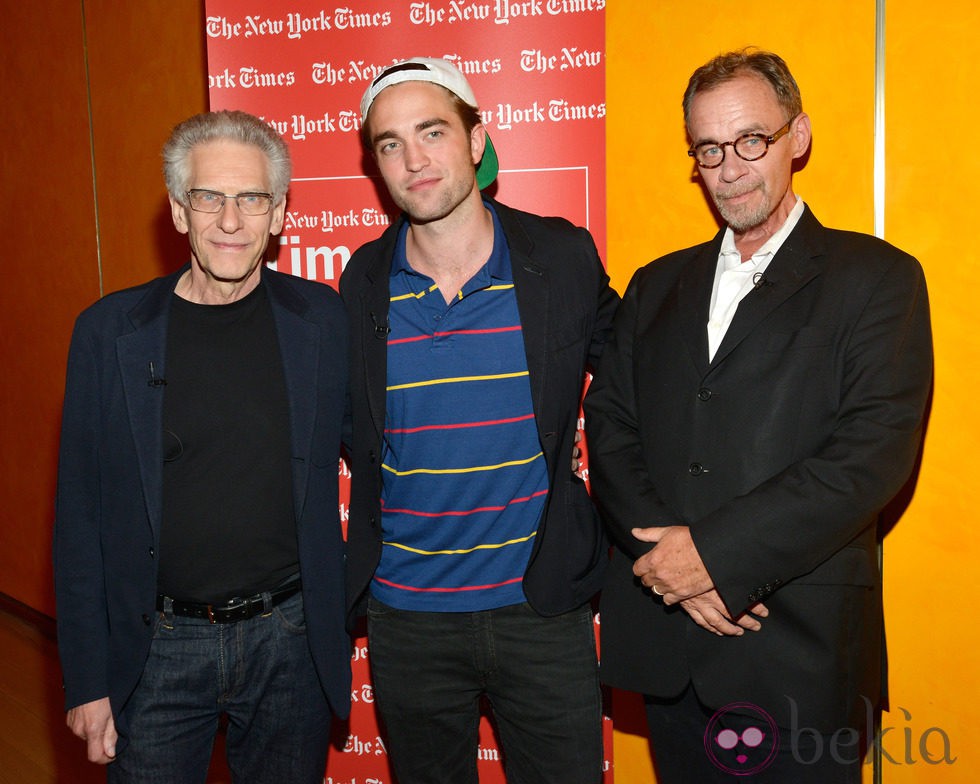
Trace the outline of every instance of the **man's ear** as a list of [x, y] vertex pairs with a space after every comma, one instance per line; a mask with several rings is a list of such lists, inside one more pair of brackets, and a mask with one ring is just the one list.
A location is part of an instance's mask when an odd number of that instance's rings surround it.
[[803, 156], [809, 148], [811, 141], [811, 132], [810, 117], [803, 111], [795, 120], [791, 132], [791, 136], [794, 147], [793, 158], [797, 159]]
[[473, 127], [471, 131], [471, 154], [474, 165], [478, 165], [483, 157], [486, 141], [486, 130], [481, 122]]
[[173, 222], [178, 232], [183, 234], [187, 234], [189, 230], [189, 223], [186, 211], [190, 208], [178, 203], [171, 195], [169, 198]]
[[272, 209], [272, 218], [270, 228], [270, 235], [279, 235], [283, 228], [286, 203], [286, 199], [284, 196]]

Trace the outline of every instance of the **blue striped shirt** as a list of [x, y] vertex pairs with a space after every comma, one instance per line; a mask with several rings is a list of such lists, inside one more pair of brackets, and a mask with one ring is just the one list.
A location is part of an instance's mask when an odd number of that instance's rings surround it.
[[548, 490], [547, 470], [533, 415], [529, 377], [507, 243], [494, 214], [494, 249], [489, 259], [448, 305], [432, 279], [411, 269], [405, 253], [406, 227], [398, 240], [391, 272], [387, 375], [387, 414], [382, 474], [383, 554], [372, 585], [372, 595], [392, 607], [423, 611], [477, 611], [524, 602], [523, 579]]

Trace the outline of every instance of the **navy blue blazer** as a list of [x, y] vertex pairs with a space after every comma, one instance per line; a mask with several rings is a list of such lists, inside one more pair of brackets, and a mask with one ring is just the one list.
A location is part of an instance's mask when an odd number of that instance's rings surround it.
[[[174, 288], [186, 266], [175, 274], [106, 296], [83, 312], [76, 322], [69, 355], [58, 474], [54, 550], [58, 640], [68, 708], [109, 696], [119, 734], [126, 734], [125, 705], [142, 672], [149, 651], [155, 614], [157, 559], [162, 507], [162, 386], [152, 384], [150, 362], [155, 378], [165, 378], [167, 322]], [[350, 694], [350, 645], [343, 624], [344, 548], [338, 511], [338, 464], [347, 380], [347, 322], [342, 303], [332, 288], [263, 268], [262, 273], [278, 332], [290, 413], [294, 502], [308, 639], [321, 684], [334, 713], [342, 718], [348, 714]]]
[[[539, 440], [548, 465], [549, 491], [523, 584], [525, 595], [531, 606], [542, 615], [556, 615], [584, 604], [598, 591], [608, 558], [608, 543], [583, 481], [571, 473], [570, 466], [585, 370], [596, 362], [609, 335], [619, 296], [610, 286], [590, 234], [561, 218], [544, 218], [493, 203], [509, 247]], [[354, 253], [341, 279], [341, 292], [350, 314], [351, 340], [352, 477], [347, 560], [348, 621], [351, 626], [360, 612], [381, 553], [381, 460], [386, 399], [387, 325], [389, 301], [389, 275], [400, 221]]]

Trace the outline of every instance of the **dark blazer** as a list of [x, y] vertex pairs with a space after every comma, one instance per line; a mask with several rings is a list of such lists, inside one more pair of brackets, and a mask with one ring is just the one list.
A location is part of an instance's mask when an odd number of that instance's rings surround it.
[[[103, 298], [78, 316], [70, 350], [60, 452], [54, 545], [58, 638], [68, 708], [109, 695], [118, 730], [126, 735], [125, 705], [143, 670], [150, 646], [155, 608], [158, 547], [162, 512], [162, 386], [151, 384], [149, 362], [157, 379], [166, 378], [165, 344], [172, 291], [185, 268], [174, 274]], [[294, 498], [303, 595], [309, 643], [323, 689], [336, 716], [347, 716], [350, 696], [349, 640], [343, 627], [343, 544], [338, 512], [338, 462], [346, 386], [346, 318], [340, 298], [326, 286], [265, 269], [261, 270], [278, 331], [290, 412]]]
[[[790, 726], [792, 699], [808, 724], [829, 733], [849, 722], [864, 727], [865, 697], [874, 705], [879, 698], [882, 630], [881, 583], [876, 558], [876, 519], [909, 476], [920, 444], [923, 414], [931, 384], [932, 354], [927, 296], [922, 270], [914, 258], [868, 235], [824, 229], [808, 209], [771, 262], [762, 281], [741, 303], [713, 361], [708, 361], [706, 323], [722, 232], [711, 242], [668, 255], [636, 272], [616, 320], [615, 332], [585, 403], [593, 491], [617, 546], [601, 603], [604, 680], [616, 686], [663, 697], [678, 695], [690, 680], [709, 708], [746, 700], [769, 712], [781, 726]], [[668, 608], [635, 580], [630, 566], [651, 547], [632, 538], [631, 527], [687, 524], [700, 554], [730, 612], [738, 614], [760, 600], [772, 611], [760, 632], [720, 638], [695, 625], [680, 607]]]
[[[583, 481], [571, 473], [570, 464], [586, 366], [596, 362], [608, 335], [619, 296], [611, 289], [590, 235], [561, 218], [542, 218], [494, 203], [510, 252], [537, 427], [548, 470], [549, 492], [522, 587], [530, 604], [541, 615], [556, 615], [586, 603], [598, 590], [607, 558], [607, 546], [600, 523]], [[354, 253], [341, 279], [340, 290], [349, 311], [351, 330], [352, 487], [348, 531], [348, 608], [350, 624], [359, 612], [381, 554], [381, 457], [386, 400], [387, 323], [389, 300], [389, 275], [401, 220]]]

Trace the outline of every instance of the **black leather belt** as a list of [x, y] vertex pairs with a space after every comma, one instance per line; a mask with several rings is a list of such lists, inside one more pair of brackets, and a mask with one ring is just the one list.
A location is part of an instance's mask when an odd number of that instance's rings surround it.
[[[171, 599], [171, 611], [176, 616], [196, 618], [209, 620], [212, 624], [219, 623], [227, 623], [246, 620], [263, 613], [296, 594], [301, 590], [301, 583], [297, 581], [285, 587], [268, 592], [271, 601], [265, 601], [265, 594], [259, 594], [246, 598], [234, 598], [223, 604], [216, 605], [187, 602]], [[157, 595], [156, 610], [163, 612], [167, 597]]]

